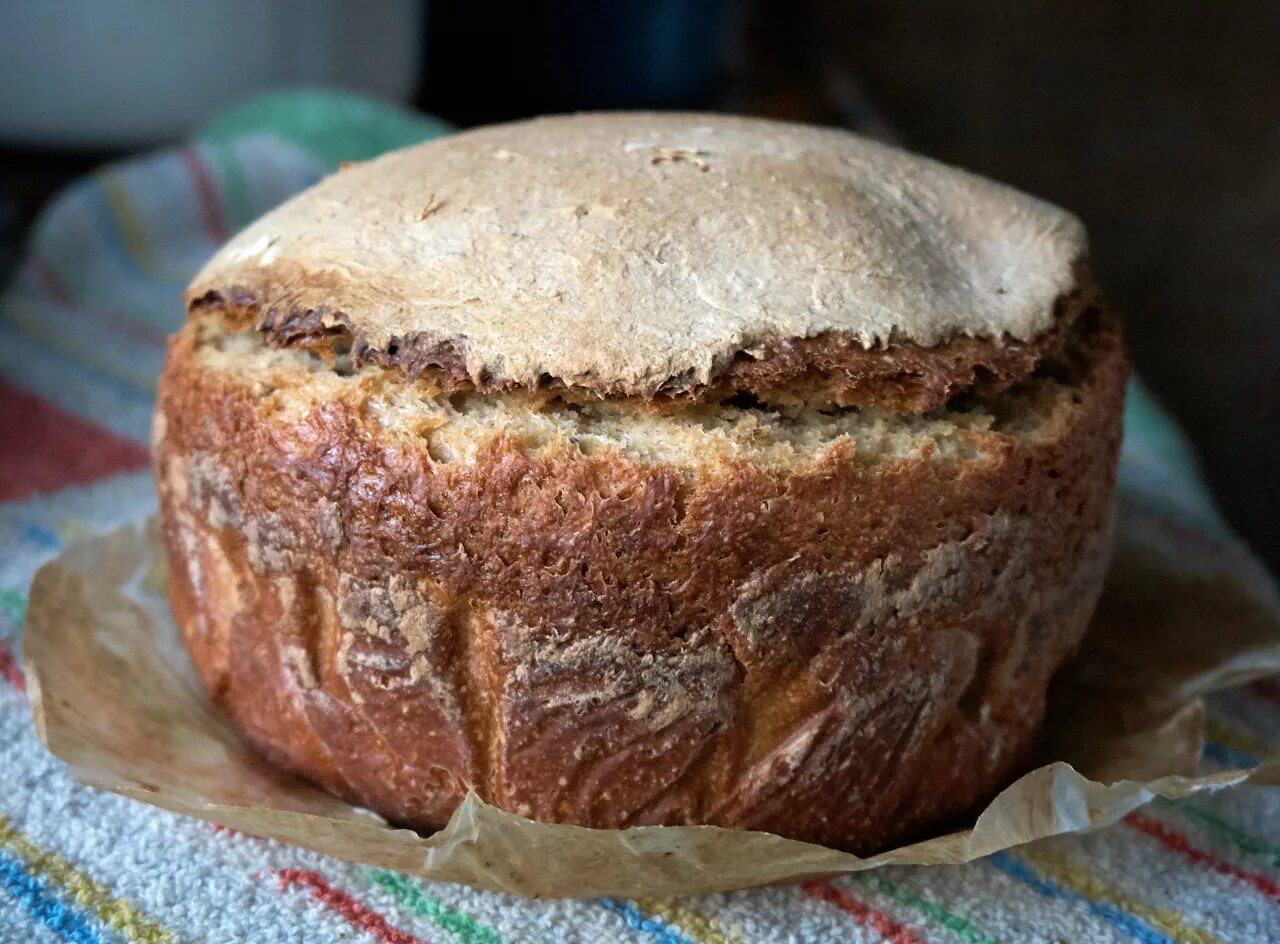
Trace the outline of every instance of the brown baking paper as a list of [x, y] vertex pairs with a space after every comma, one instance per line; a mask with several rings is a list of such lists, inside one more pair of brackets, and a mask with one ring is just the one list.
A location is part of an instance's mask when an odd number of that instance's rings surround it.
[[153, 521], [75, 543], [39, 571], [31, 589], [24, 653], [33, 713], [41, 738], [81, 781], [146, 803], [351, 860], [484, 889], [536, 897], [641, 896], [712, 892], [896, 864], [958, 863], [1043, 837], [1105, 826], [1157, 795], [1174, 798], [1245, 782], [1280, 784], [1280, 764], [1194, 777], [1202, 742], [1203, 693], [1280, 670], [1280, 629], [1266, 600], [1223, 569], [1211, 547], [1192, 568], [1160, 550], [1161, 534], [1140, 512], [1121, 507], [1118, 548], [1098, 616], [1080, 655], [1063, 673], [1047, 723], [1045, 763], [1005, 789], [964, 829], [865, 858], [768, 834], [707, 827], [644, 827], [607, 831], [534, 822], [468, 797], [445, 828], [430, 837], [391, 827], [375, 816], [266, 765], [245, 747], [207, 699], [187, 659], [165, 598], [163, 556]]

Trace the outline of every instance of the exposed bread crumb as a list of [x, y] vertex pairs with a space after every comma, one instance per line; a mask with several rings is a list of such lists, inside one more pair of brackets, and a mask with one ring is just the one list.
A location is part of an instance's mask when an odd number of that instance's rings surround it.
[[769, 468], [799, 467], [815, 461], [833, 449], [849, 447], [859, 465], [917, 458], [942, 466], [993, 459], [1010, 439], [1028, 442], [1058, 437], [1073, 408], [1069, 388], [1051, 378], [1032, 379], [999, 399], [999, 409], [976, 402], [957, 410], [941, 409], [922, 414], [896, 414], [874, 407], [822, 411], [764, 405], [738, 406], [732, 398], [720, 403], [693, 403], [679, 410], [654, 412], [626, 400], [571, 401], [557, 396], [442, 390], [427, 376], [407, 384], [397, 375], [369, 365], [349, 373], [335, 371], [324, 359], [307, 350], [269, 348], [255, 330], [230, 330], [213, 319], [205, 324], [196, 355], [201, 366], [222, 373], [268, 379], [262, 397], [283, 424], [323, 403], [340, 400], [354, 405], [367, 422], [396, 436], [422, 437], [436, 461], [448, 464], [473, 462], [485, 444], [500, 436], [515, 437], [530, 455], [569, 443], [584, 454], [616, 451], [641, 461], [692, 470], [741, 459]]
[[710, 166], [703, 156], [707, 152], [696, 150], [690, 150], [674, 148], [658, 148], [649, 162], [654, 165], [665, 162], [683, 162], [692, 164], [700, 171], [704, 172], [708, 171]]

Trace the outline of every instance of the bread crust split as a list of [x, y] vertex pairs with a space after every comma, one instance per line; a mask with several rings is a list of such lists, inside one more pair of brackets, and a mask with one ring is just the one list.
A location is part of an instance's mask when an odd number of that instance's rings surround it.
[[357, 320], [341, 310], [265, 308], [250, 295], [228, 292], [240, 301], [229, 302], [222, 292], [209, 292], [191, 300], [192, 311], [211, 310], [237, 326], [255, 328], [270, 346], [314, 351], [332, 362], [342, 351], [356, 368], [369, 363], [398, 371], [411, 380], [426, 375], [442, 387], [456, 390], [549, 392], [585, 401], [609, 397], [635, 397], [637, 404], [658, 410], [676, 410], [690, 403], [713, 403], [745, 395], [766, 406], [821, 408], [871, 406], [902, 412], [927, 412], [964, 393], [997, 394], [1030, 375], [1041, 361], [1060, 354], [1080, 314], [1099, 304], [1099, 296], [1084, 262], [1077, 265], [1078, 287], [1057, 301], [1049, 330], [1028, 341], [955, 336], [930, 347], [906, 340], [868, 348], [847, 331], [832, 330], [813, 337], [774, 340], [752, 353], [740, 349], [702, 383], [687, 372], [638, 391], [619, 380], [597, 377], [573, 385], [547, 374], [523, 383], [498, 375], [469, 373], [464, 344], [423, 333], [395, 336], [378, 347]]

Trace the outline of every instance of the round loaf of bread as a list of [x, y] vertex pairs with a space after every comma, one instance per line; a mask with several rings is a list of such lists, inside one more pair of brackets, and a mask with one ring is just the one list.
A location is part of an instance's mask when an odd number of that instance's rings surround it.
[[1104, 573], [1126, 366], [1118, 327], [1088, 281], [1083, 228], [1070, 214], [998, 184], [840, 131], [708, 115], [613, 114], [551, 118], [466, 132], [344, 169], [256, 222], [222, 249], [190, 286], [188, 323], [171, 342], [155, 415], [154, 450], [174, 612], [210, 696], [266, 757], [402, 825], [438, 828], [468, 792], [528, 818], [595, 827], [700, 824], [762, 830], [864, 853], [945, 825], [991, 796], [1031, 761], [1052, 676], [1085, 632]]

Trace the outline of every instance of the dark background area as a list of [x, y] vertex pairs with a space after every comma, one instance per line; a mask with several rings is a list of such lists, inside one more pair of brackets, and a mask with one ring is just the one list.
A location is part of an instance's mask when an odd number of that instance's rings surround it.
[[[1140, 374], [1188, 430], [1221, 506], [1231, 521], [1276, 568], [1280, 562], [1280, 321], [1280, 3], [1234, 0], [1213, 5], [1031, 0], [980, 3], [811, 0], [592, 2], [465, 3], [456, 0], [426, 5], [421, 18], [421, 55], [410, 103], [462, 126], [550, 111], [615, 107], [705, 108], [866, 127], [870, 105], [905, 146], [1008, 182], [1073, 209], [1088, 223], [1099, 280], [1126, 317], [1132, 355]], [[10, 140], [0, 126], [0, 276], [15, 256], [30, 220], [55, 188], [99, 162], [164, 140], [84, 145]]]

